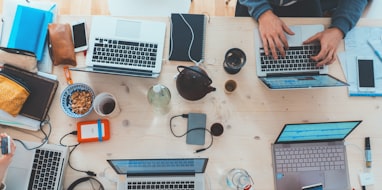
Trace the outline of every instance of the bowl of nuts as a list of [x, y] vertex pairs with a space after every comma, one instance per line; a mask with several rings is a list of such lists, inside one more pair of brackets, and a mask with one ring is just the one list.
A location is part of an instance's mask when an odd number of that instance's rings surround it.
[[93, 102], [95, 95], [94, 91], [87, 85], [82, 83], [75, 83], [65, 88], [61, 95], [61, 106], [64, 112], [69, 116], [75, 118], [80, 118], [85, 116], [91, 113], [93, 106]]

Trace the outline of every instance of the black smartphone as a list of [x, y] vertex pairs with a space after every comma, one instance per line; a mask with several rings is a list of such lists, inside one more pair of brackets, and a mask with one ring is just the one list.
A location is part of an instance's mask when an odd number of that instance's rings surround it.
[[373, 58], [369, 57], [361, 56], [357, 56], [358, 79], [358, 87], [360, 91], [375, 91], [375, 86], [374, 67], [374, 63]]
[[1, 137], [1, 150], [2, 154], [7, 154], [11, 153], [11, 150], [10, 145], [11, 147], [10, 137], [8, 136], [4, 137]]
[[87, 50], [88, 46], [87, 40], [86, 29], [86, 24], [84, 20], [80, 20], [82, 21], [78, 21], [71, 24], [72, 28], [72, 32], [73, 40], [74, 44], [75, 52], [78, 52]]

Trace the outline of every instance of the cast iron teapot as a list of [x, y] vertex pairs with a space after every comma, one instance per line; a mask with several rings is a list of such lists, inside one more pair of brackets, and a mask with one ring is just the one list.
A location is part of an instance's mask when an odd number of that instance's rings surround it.
[[201, 99], [202, 98], [208, 93], [216, 90], [217, 89], [209, 85], [213, 82], [212, 81], [204, 70], [197, 66], [192, 66], [188, 67], [184, 66], [178, 66], [177, 69], [179, 73], [176, 80], [176, 86], [179, 93], [182, 97], [188, 100], [192, 100], [192, 101]]

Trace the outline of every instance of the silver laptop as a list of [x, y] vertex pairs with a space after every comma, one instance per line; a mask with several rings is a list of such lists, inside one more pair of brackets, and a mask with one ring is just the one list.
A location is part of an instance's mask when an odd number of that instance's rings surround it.
[[137, 189], [143, 190], [146, 189], [152, 190], [156, 189], [177, 190], [205, 190], [205, 178], [204, 174], [208, 160], [207, 158], [167, 158], [165, 159], [115, 159], [107, 160], [117, 174], [122, 174], [126, 176], [125, 181], [119, 182], [118, 186], [118, 190]]
[[166, 23], [142, 20], [130, 20], [116, 17], [106, 16], [93, 16], [92, 21], [89, 39], [89, 48], [86, 57], [86, 68], [70, 68], [73, 70], [93, 72], [110, 74], [125, 75], [144, 77], [158, 77], [160, 73], [162, 65], [164, 43], [166, 27]]
[[[37, 190], [42, 189], [59, 190], [63, 189], [63, 179], [64, 173], [68, 160], [68, 148], [63, 146], [51, 144], [46, 144], [41, 147], [31, 150], [25, 149], [21, 143], [17, 141], [15, 141], [17, 147], [11, 164], [7, 172], [5, 183], [8, 189], [32, 189]], [[39, 146], [41, 143], [27, 142], [23, 141], [28, 148], [33, 148]]]
[[303, 41], [317, 33], [324, 30], [324, 25], [297, 25], [293, 26], [290, 26], [291, 30], [296, 34], [292, 35], [287, 35], [287, 37], [289, 48], [286, 52], [286, 56], [282, 57], [280, 53], [276, 61], [272, 56], [266, 56], [257, 27], [255, 30], [255, 42], [256, 68], [259, 79], [270, 89], [280, 90], [283, 89], [299, 89], [320, 87], [324, 87], [347, 86], [348, 84], [333, 77], [328, 74], [328, 66], [316, 67], [317, 63], [310, 59], [311, 55], [316, 55], [320, 50], [319, 44], [313, 44], [303, 45]]
[[276, 141], [272, 146], [273, 166], [274, 170], [276, 190], [294, 189], [296, 190], [314, 184], [322, 184], [324, 190], [329, 190], [350, 189], [350, 185], [348, 173], [347, 157], [344, 140], [362, 121], [344, 121], [342, 122], [304, 123], [294, 124], [286, 124], [279, 135]]

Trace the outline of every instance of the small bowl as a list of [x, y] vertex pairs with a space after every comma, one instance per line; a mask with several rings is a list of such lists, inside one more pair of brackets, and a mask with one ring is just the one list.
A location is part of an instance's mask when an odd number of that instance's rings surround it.
[[[93, 108], [93, 101], [95, 97], [95, 93], [94, 92], [88, 85], [81, 83], [74, 83], [74, 84], [67, 86], [64, 90], [61, 95], [60, 100], [61, 107], [65, 113], [69, 116], [73, 118], [80, 118], [85, 116], [91, 113]], [[88, 110], [84, 113], [76, 113], [72, 108], [72, 104], [71, 97], [73, 93], [78, 92], [82, 92], [80, 91], [85, 91], [90, 93], [91, 95], [91, 105]]]

